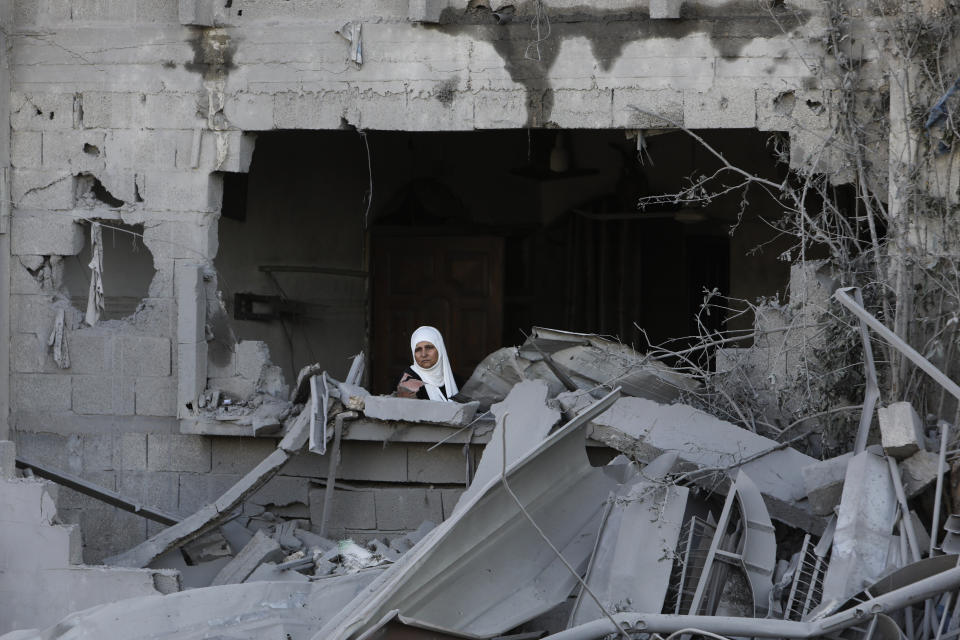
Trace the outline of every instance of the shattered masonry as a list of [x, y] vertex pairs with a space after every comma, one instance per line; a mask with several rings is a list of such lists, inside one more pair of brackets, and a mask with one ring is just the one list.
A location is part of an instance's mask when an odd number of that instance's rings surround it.
[[[736, 325], [758, 339], [716, 350], [721, 395], [754, 388], [762, 423], [785, 425], [799, 409], [786, 393], [804, 380], [794, 347], [830, 348], [814, 327], [841, 281], [820, 261], [800, 262], [783, 244], [746, 259], [747, 249], [765, 242], [761, 210], [733, 206], [700, 245], [669, 244], [709, 216], [694, 207], [653, 210], [643, 231], [615, 227], [641, 197], [673, 192], [713, 160], [680, 129], [704, 132], [725, 158], [744, 159], [770, 186], [786, 180], [788, 168], [843, 188], [857, 177], [842, 144], [830, 145], [849, 100], [893, 125], [870, 146], [874, 189], [895, 213], [906, 191], [895, 183], [910, 120], [874, 35], [883, 21], [871, 8], [840, 12], [803, 0], [758, 5], [690, 0], [627, 2], [415, 0], [385, 3], [181, 0], [11, 0], [0, 7], [0, 193], [0, 635], [13, 639], [70, 637], [155, 626], [156, 637], [200, 638], [210, 628], [250, 639], [280, 629], [293, 638], [356, 638], [439, 629], [450, 637], [489, 638], [520, 630], [594, 639], [631, 628], [670, 634], [690, 625], [734, 636], [810, 638], [854, 625], [850, 598], [873, 599], [868, 633], [946, 638], [958, 625], [957, 520], [943, 496], [948, 425], [933, 426], [919, 405], [882, 398], [870, 446], [819, 460], [735, 415], [713, 415], [689, 401], [698, 383], [599, 334], [634, 335], [636, 324], [662, 338], [692, 317], [704, 286], [682, 300], [667, 278], [697, 269], [694, 254], [722, 255], [728, 278], [698, 283], [733, 297], [786, 296]], [[472, 231], [464, 252], [493, 256], [493, 267], [422, 254], [398, 267], [394, 301], [436, 261], [465, 300], [480, 271], [506, 286], [483, 327], [475, 299], [457, 308], [466, 335], [496, 334], [467, 367], [463, 404], [439, 407], [383, 396], [385, 322], [375, 279], [386, 264], [378, 232], [420, 225]], [[549, 233], [517, 248], [520, 226], [557, 230], [565, 220], [566, 253], [551, 253]], [[524, 342], [511, 336], [541, 312], [582, 333], [536, 328]], [[860, 56], [826, 45], [841, 13]], [[946, 93], [924, 129], [949, 141]], [[624, 255], [646, 252], [658, 262], [632, 272]], [[528, 522], [543, 526], [584, 587]], [[914, 251], [926, 229], [918, 222], [901, 231]], [[956, 177], [929, 177], [928, 190], [950, 192]], [[639, 165], [654, 178], [643, 190], [631, 182]], [[636, 289], [661, 295], [666, 306], [630, 297]], [[652, 543], [642, 551], [629, 543], [639, 530]], [[503, 273], [520, 254], [528, 271]], [[652, 577], [639, 586], [620, 566]], [[726, 226], [743, 222], [742, 234], [726, 240]], [[918, 13], [939, 16], [935, 1]]]

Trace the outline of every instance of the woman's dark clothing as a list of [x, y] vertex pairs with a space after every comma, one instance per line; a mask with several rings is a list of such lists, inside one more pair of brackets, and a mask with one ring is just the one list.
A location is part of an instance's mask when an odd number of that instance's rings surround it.
[[[410, 379], [418, 380], [422, 381], [422, 379], [417, 373], [413, 371], [411, 367], [407, 367], [404, 371], [398, 383], [398, 385], [403, 382]], [[427, 400], [429, 397], [425, 386], [421, 386], [418, 390], [416, 395], [417, 399], [422, 399]], [[440, 385], [439, 389], [444, 395], [446, 397], [445, 387]]]

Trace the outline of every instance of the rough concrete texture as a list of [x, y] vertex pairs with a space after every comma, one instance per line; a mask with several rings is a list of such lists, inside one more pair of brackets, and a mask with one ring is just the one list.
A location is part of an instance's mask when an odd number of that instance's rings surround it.
[[741, 469], [753, 479], [765, 498], [771, 518], [812, 531], [821, 532], [825, 523], [811, 512], [805, 497], [802, 469], [815, 463], [814, 459], [795, 450], [721, 420], [687, 405], [664, 405], [642, 398], [620, 398], [610, 409], [593, 420], [590, 437], [622, 452], [647, 462], [667, 451], [679, 451], [681, 465], [688, 470], [703, 469], [704, 473], [692, 476], [697, 484], [724, 492], [730, 487], [725, 470]]
[[283, 553], [278, 542], [260, 530], [253, 537], [247, 545], [237, 553], [231, 561], [218, 572], [211, 582], [211, 586], [240, 583], [245, 581], [262, 562], [282, 560]]
[[873, 582], [886, 567], [888, 550], [897, 506], [897, 502], [888, 465], [885, 459], [867, 451], [854, 456], [849, 462], [839, 511], [829, 567], [824, 578], [823, 591], [823, 603], [835, 599], [842, 602]]
[[465, 505], [486, 489], [487, 485], [501, 475], [505, 463], [507, 468], [516, 461], [521, 459], [543, 442], [549, 432], [561, 419], [560, 411], [546, 407], [548, 386], [540, 381], [524, 381], [515, 385], [503, 402], [492, 406], [491, 410], [497, 422], [489, 443], [485, 449], [471, 484], [461, 497], [459, 504]]
[[840, 503], [847, 466], [853, 454], [849, 453], [837, 457], [815, 463], [802, 469], [804, 484], [811, 511], [815, 515], [825, 516], [833, 513], [835, 507]]
[[925, 447], [922, 421], [910, 402], [899, 402], [878, 409], [878, 414], [883, 450], [888, 454], [900, 460], [907, 458]]
[[386, 396], [367, 396], [364, 400], [363, 413], [370, 418], [385, 420], [394, 420], [418, 423], [422, 422], [455, 426], [462, 426], [472, 421], [480, 402], [475, 401], [462, 404], [455, 402], [442, 402]]
[[[926, 488], [936, 481], [939, 468], [939, 455], [925, 450], [921, 450], [900, 462], [899, 467], [901, 471], [904, 491], [908, 499], [920, 494]], [[945, 471], [949, 471], [950, 467], [946, 465]]]
[[80, 527], [57, 524], [57, 512], [55, 504], [56, 485], [36, 479], [14, 479], [7, 476], [0, 478], [0, 529], [3, 533], [0, 542], [0, 634], [16, 629], [41, 627], [52, 624], [69, 613], [97, 605], [141, 595], [168, 593], [179, 589], [179, 575], [174, 571], [147, 569], [122, 569], [81, 565]]

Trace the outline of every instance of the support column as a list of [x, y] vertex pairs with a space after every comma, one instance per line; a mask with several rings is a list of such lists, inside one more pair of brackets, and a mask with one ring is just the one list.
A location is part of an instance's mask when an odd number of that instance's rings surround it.
[[11, 44], [7, 35], [13, 28], [11, 3], [1, 3], [0, 8], [0, 275], [0, 338], [0, 440], [9, 439], [10, 385], [10, 283], [11, 276], [10, 259], [10, 238], [9, 234], [11, 201], [10, 190], [10, 118], [9, 105], [10, 89], [9, 48]]

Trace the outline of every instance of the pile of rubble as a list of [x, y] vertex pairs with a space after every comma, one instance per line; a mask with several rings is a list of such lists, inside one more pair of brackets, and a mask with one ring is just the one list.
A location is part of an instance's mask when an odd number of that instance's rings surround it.
[[[277, 450], [219, 500], [115, 559], [114, 564], [140, 567], [176, 549], [211, 563], [221, 535], [238, 554], [224, 554], [205, 588], [132, 599], [79, 612], [46, 631], [12, 632], [1, 640], [104, 638], [276, 638], [327, 640], [390, 638], [550, 638], [557, 640], [675, 636], [805, 638], [820, 636], [939, 640], [960, 634], [960, 520], [943, 500], [949, 427], [928, 431], [909, 402], [880, 408], [877, 444], [864, 436], [852, 452], [825, 462], [677, 401], [682, 392], [695, 389], [693, 382], [623, 346], [595, 336], [537, 329], [523, 346], [491, 353], [463, 387], [458, 405], [373, 396], [358, 386], [363, 362], [358, 358], [346, 382], [335, 381], [315, 366], [303, 371], [290, 401], [303, 409], [289, 421]], [[238, 541], [228, 519], [235, 507], [301, 447], [334, 452], [326, 486], [334, 486], [339, 440], [359, 411], [376, 418], [440, 424], [491, 435], [472, 480], [446, 521], [402, 537], [363, 544], [330, 540], [296, 519], [269, 523]]]

